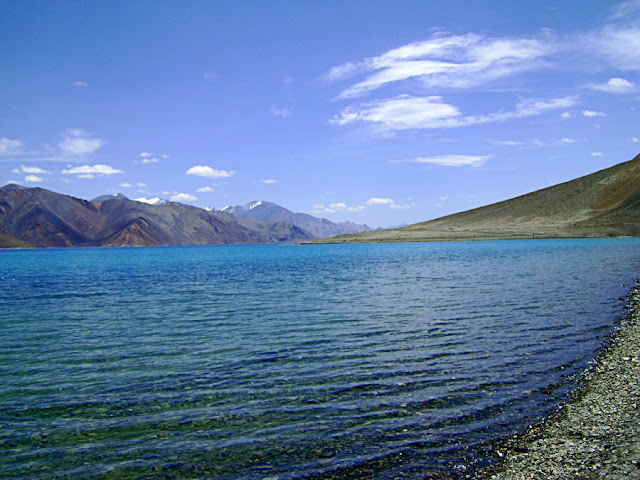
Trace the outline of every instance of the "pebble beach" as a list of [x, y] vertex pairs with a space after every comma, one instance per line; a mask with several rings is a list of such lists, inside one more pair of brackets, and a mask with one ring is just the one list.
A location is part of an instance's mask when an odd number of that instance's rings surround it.
[[629, 294], [628, 314], [592, 366], [580, 380], [580, 385], [571, 402], [563, 406], [546, 420], [531, 426], [522, 434], [509, 437], [496, 446], [496, 455], [501, 459], [495, 467], [488, 471], [482, 472], [478, 478], [498, 480], [551, 479], [625, 479], [640, 478], [640, 285]]

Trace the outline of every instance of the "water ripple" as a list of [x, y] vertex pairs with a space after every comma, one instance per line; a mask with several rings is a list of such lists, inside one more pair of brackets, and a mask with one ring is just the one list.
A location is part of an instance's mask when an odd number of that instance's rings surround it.
[[453, 465], [483, 463], [489, 441], [518, 429], [551, 411], [570, 392], [574, 375], [584, 369], [622, 312], [620, 297], [630, 289], [640, 263], [639, 240], [620, 240], [503, 242], [302, 247], [268, 246], [18, 251], [0, 252], [0, 478], [147, 478], [152, 477], [237, 479], [360, 478], [373, 475], [379, 479], [455, 476]]

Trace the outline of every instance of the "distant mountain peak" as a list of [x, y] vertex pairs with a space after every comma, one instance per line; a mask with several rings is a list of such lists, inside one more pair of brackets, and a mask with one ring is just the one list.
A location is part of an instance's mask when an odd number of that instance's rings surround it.
[[151, 205], [158, 206], [170, 204], [171, 202], [168, 200], [157, 197], [153, 198], [149, 198], [142, 197], [134, 199], [134, 201], [135, 201]]
[[262, 205], [264, 203], [261, 201], [253, 201], [241, 207], [247, 211], [251, 210]]
[[0, 188], [0, 190], [21, 190], [29, 188], [14, 183], [10, 183]]
[[173, 245], [205, 245], [218, 244], [295, 242], [313, 239], [313, 235], [294, 225], [284, 222], [268, 222], [216, 212], [158, 198], [131, 201], [122, 195], [106, 195], [98, 197], [91, 202], [40, 188], [30, 188], [10, 185], [0, 188], [0, 248], [33, 246], [42, 247]]
[[123, 194], [121, 193], [117, 193], [114, 195], [108, 194], [99, 196], [89, 201], [93, 203], [97, 203], [104, 202], [109, 200], [116, 199], [128, 200], [130, 199]]
[[235, 207], [227, 206], [221, 210], [233, 215], [271, 222], [278, 222], [282, 221], [290, 223], [320, 238], [324, 238], [349, 233], [359, 233], [365, 231], [372, 230], [366, 225], [360, 225], [350, 222], [345, 222], [335, 223], [323, 218], [319, 218], [305, 213], [296, 213], [289, 210], [274, 203], [263, 201], [253, 201], [244, 205]]

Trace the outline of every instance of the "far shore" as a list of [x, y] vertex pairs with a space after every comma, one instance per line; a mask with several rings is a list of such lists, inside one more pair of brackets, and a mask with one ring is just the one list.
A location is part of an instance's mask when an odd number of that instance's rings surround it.
[[414, 231], [384, 231], [384, 235], [376, 236], [374, 232], [365, 232], [361, 234], [344, 235], [336, 237], [299, 242], [300, 245], [338, 244], [393, 243], [450, 242], [469, 241], [527, 240], [555, 239], [608, 238], [634, 238], [629, 235], [595, 234], [591, 233], [507, 233], [493, 234], [482, 232], [436, 232]]

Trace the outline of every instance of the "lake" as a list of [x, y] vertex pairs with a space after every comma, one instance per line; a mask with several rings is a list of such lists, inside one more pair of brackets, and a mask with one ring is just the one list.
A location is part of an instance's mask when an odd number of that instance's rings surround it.
[[439, 474], [452, 478], [489, 461], [492, 441], [536, 422], [564, 401], [624, 313], [624, 297], [640, 276], [640, 238], [482, 242], [298, 246], [286, 245], [16, 250], [0, 251], [0, 478], [204, 478], [227, 479], [362, 478], [421, 478]]

